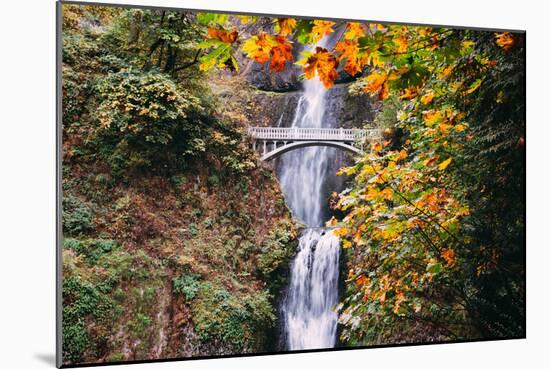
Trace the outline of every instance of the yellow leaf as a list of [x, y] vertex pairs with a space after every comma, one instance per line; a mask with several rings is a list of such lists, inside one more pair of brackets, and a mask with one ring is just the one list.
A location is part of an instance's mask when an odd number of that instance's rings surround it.
[[311, 34], [312, 34], [312, 40], [314, 44], [325, 36], [335, 31], [331, 28], [335, 23], [331, 21], [318, 20], [314, 20], [313, 22], [313, 26]]
[[345, 40], [351, 40], [360, 37], [364, 36], [364, 28], [363, 24], [355, 22], [349, 22], [347, 25], [347, 30], [344, 35]]
[[380, 192], [380, 193], [383, 197], [383, 198], [387, 200], [391, 200], [393, 196], [394, 191], [391, 188], [387, 187], [385, 189]]
[[429, 111], [424, 111], [423, 114], [423, 118], [427, 126], [431, 127], [437, 123], [441, 122], [441, 121], [444, 117], [444, 112], [442, 111], [437, 111], [431, 110]]
[[399, 152], [399, 156], [398, 158], [399, 160], [403, 160], [403, 159], [407, 158], [407, 152], [403, 149]]
[[249, 16], [238, 16], [241, 22], [241, 24], [248, 24], [253, 22], [254, 18], [255, 17]]
[[431, 91], [429, 92], [428, 92], [421, 97], [421, 100], [422, 104], [426, 105], [428, 104], [433, 100], [434, 96], [433, 92]]
[[291, 18], [277, 18], [277, 23], [274, 30], [282, 36], [287, 36], [291, 34], [296, 26], [297, 22], [295, 19]]
[[466, 92], [466, 94], [470, 94], [479, 88], [482, 82], [482, 79], [479, 79], [477, 80], [471, 84], [469, 88]]
[[441, 171], [446, 169], [452, 161], [452, 157], [449, 157], [448, 159], [444, 161], [439, 164], [438, 169]]
[[342, 237], [346, 236], [349, 232], [349, 230], [348, 228], [340, 227], [342, 228], [337, 228], [333, 230], [333, 234], [338, 237]]
[[352, 247], [352, 243], [348, 240], [343, 240], [342, 243], [342, 247], [345, 249], [347, 249]]
[[271, 49], [277, 44], [271, 37], [264, 32], [262, 32], [257, 36], [253, 36], [246, 40], [241, 49], [246, 53], [248, 57], [262, 64], [269, 60]]
[[367, 77], [366, 78], [367, 84], [364, 88], [364, 91], [371, 94], [378, 94], [379, 100], [385, 100], [389, 96], [388, 79], [388, 75], [383, 71], [379, 72], [374, 72]]
[[461, 44], [462, 49], [465, 50], [471, 48], [474, 44], [474, 42], [470, 40], [463, 40]]
[[454, 128], [456, 132], [460, 132], [464, 131], [467, 127], [465, 124], [457, 124]]

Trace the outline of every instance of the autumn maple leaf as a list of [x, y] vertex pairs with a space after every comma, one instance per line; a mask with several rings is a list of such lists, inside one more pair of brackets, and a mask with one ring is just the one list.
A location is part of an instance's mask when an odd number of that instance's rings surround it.
[[317, 42], [325, 36], [335, 31], [331, 28], [335, 23], [330, 21], [318, 20], [314, 20], [313, 23], [313, 27], [311, 32], [312, 36], [312, 39], [313, 43]]
[[338, 68], [338, 61], [334, 55], [326, 49], [321, 47], [316, 47], [316, 52], [308, 57], [296, 63], [304, 66], [304, 74], [307, 79], [311, 79], [317, 74], [319, 78], [326, 88], [329, 89], [334, 83], [334, 82], [338, 77], [337, 66]]
[[442, 258], [446, 261], [449, 266], [454, 266], [452, 265], [456, 264], [455, 254], [454, 250], [450, 249], [444, 249], [441, 254]]
[[383, 71], [379, 72], [375, 72], [370, 75], [366, 78], [367, 84], [364, 88], [364, 91], [371, 94], [377, 94], [380, 100], [385, 100], [389, 96], [388, 77], [387, 73]]
[[286, 36], [291, 35], [293, 31], [297, 24], [296, 20], [292, 18], [278, 18], [277, 20], [277, 24], [275, 27], [275, 31], [279, 33], [282, 36]]
[[238, 32], [235, 30], [229, 32], [222, 29], [215, 28], [209, 27], [207, 31], [209, 37], [213, 39], [216, 39], [222, 42], [231, 44], [235, 42], [236, 41], [238, 36]]
[[274, 39], [277, 45], [272, 48], [270, 54], [271, 56], [270, 69], [277, 72], [282, 72], [284, 69], [286, 61], [293, 61], [292, 48], [292, 44], [284, 37], [279, 35], [275, 35]]
[[401, 99], [409, 100], [414, 98], [418, 96], [419, 92], [419, 87], [417, 86], [410, 86], [412, 87], [407, 87], [400, 96]]
[[243, 44], [242, 49], [247, 55], [250, 58], [262, 64], [269, 60], [272, 49], [277, 44], [267, 33], [263, 32], [258, 35], [250, 38]]
[[393, 41], [395, 44], [397, 48], [397, 50], [396, 48], [397, 53], [404, 53], [407, 51], [408, 47], [408, 41], [406, 37], [404, 36], [399, 36], [401, 37], [394, 38]]
[[508, 51], [514, 47], [515, 43], [515, 39], [513, 35], [509, 32], [506, 32], [502, 33], [495, 33], [496, 43], [505, 50]]
[[340, 54], [339, 60], [346, 58], [346, 63], [344, 67], [345, 71], [352, 76], [354, 76], [361, 71], [363, 64], [361, 59], [357, 56], [358, 50], [358, 44], [357, 40], [349, 40], [347, 39], [342, 42], [338, 42], [335, 47], [335, 51], [342, 53]]
[[349, 40], [356, 39], [356, 38], [364, 36], [365, 32], [364, 25], [360, 23], [354, 22], [349, 22], [347, 25], [345, 34], [344, 35], [345, 40]]

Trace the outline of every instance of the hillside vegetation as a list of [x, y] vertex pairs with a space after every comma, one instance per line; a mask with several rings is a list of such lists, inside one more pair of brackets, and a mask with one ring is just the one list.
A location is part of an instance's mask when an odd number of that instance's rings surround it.
[[[276, 317], [275, 296], [284, 282], [288, 261], [295, 249], [296, 229], [271, 170], [257, 165], [255, 157], [241, 138], [250, 116], [218, 107], [233, 103], [214, 93], [187, 49], [172, 50], [176, 35], [186, 33], [190, 44], [196, 41], [194, 25], [179, 22], [177, 27], [172, 24], [176, 13], [157, 15], [165, 18], [165, 29], [150, 29], [156, 13], [118, 9], [64, 6], [63, 68], [63, 354], [65, 363], [131, 360], [265, 351], [272, 347]], [[165, 54], [158, 59], [150, 55], [160, 33], [165, 41]], [[139, 32], [135, 28], [138, 20], [142, 21]]]

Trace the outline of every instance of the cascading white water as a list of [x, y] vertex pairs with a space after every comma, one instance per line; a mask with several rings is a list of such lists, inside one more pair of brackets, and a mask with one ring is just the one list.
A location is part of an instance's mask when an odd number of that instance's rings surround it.
[[305, 229], [299, 240], [299, 250], [293, 262], [291, 273], [291, 279], [283, 309], [285, 324], [286, 343], [289, 350], [328, 348], [334, 347], [336, 340], [337, 313], [333, 310], [338, 298], [338, 289], [339, 239], [331, 233], [319, 228], [315, 229]]
[[[323, 147], [310, 147], [287, 153], [282, 156], [279, 168], [279, 180], [288, 205], [292, 209], [294, 216], [300, 220], [308, 227], [300, 236], [298, 252], [291, 266], [291, 279], [281, 311], [284, 323], [284, 332], [287, 349], [292, 350], [324, 348], [334, 347], [336, 340], [337, 313], [333, 310], [338, 301], [339, 239], [322, 227], [325, 220], [324, 205], [327, 197], [322, 191], [329, 161], [334, 159], [335, 149]], [[292, 124], [293, 127], [327, 127], [330, 123], [324, 121], [326, 89], [318, 78], [304, 81], [304, 90], [299, 100]]]

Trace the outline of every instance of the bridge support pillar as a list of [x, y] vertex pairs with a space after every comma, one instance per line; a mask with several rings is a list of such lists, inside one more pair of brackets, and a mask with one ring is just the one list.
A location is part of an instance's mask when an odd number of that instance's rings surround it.
[[267, 142], [265, 139], [263, 142], [263, 154], [264, 156], [267, 152]]

